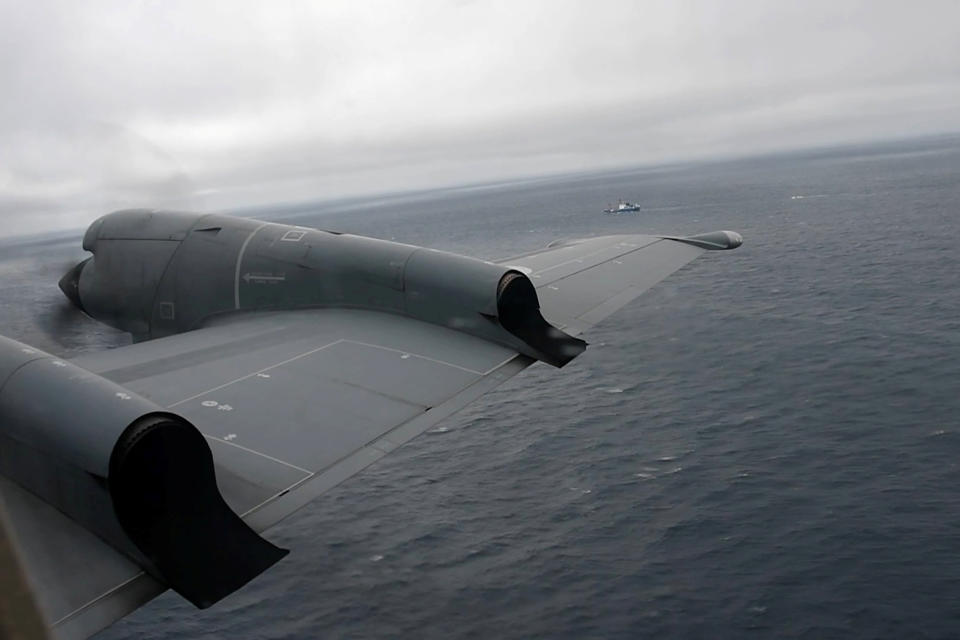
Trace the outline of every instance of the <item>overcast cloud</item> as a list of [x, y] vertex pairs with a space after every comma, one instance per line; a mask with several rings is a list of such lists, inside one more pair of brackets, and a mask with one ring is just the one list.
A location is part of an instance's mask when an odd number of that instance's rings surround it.
[[791, 3], [763, 1], [565, 2], [551, 1], [225, 2], [18, 2], [0, 0], [0, 234], [79, 226], [109, 210], [131, 206], [171, 206], [214, 209], [464, 183], [839, 143], [960, 131], [960, 1], [808, 1]]

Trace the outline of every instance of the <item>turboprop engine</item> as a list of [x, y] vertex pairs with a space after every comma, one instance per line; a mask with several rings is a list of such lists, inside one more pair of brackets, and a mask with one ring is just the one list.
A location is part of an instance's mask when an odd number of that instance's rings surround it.
[[132, 210], [112, 213], [95, 221], [86, 232], [82, 247], [94, 255], [68, 272], [59, 283], [66, 296], [90, 316], [132, 334], [137, 341], [193, 330], [215, 316], [235, 312], [328, 307], [359, 308], [413, 317], [503, 344], [531, 357], [561, 367], [584, 350], [586, 343], [549, 324], [540, 313], [536, 289], [526, 275], [514, 269], [473, 258], [388, 241], [220, 215]]
[[269, 568], [287, 553], [261, 538], [232, 511], [222, 497], [217, 486], [211, 450], [203, 435], [187, 420], [102, 377], [16, 341], [0, 336], [0, 474], [23, 486], [146, 568], [151, 574], [201, 608], [209, 606]]

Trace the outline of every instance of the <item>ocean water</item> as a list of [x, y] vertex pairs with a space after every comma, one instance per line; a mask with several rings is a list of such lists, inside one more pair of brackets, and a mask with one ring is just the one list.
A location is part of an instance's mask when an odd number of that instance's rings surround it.
[[[960, 137], [714, 163], [675, 166], [242, 212], [246, 215], [365, 234], [495, 259], [533, 249], [555, 239], [615, 233], [685, 234], [721, 229], [739, 230], [746, 242], [738, 251], [706, 254], [586, 334], [588, 351], [561, 371], [538, 364], [402, 449], [314, 502], [267, 533], [269, 539], [293, 552], [275, 568], [209, 610], [201, 611], [168, 593], [96, 637], [100, 638], [659, 638], [663, 637], [960, 638], [960, 177]], [[125, 336], [65, 311], [55, 282], [79, 252], [79, 237], [60, 235], [0, 242], [0, 332], [66, 356], [129, 341]], [[600, 210], [619, 197], [643, 204], [639, 214], [604, 216]]]

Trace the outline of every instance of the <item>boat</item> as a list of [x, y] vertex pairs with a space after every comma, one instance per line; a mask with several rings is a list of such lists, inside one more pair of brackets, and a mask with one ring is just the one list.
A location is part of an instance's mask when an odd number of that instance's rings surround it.
[[615, 208], [612, 206], [604, 210], [605, 213], [615, 214], [640, 211], [641, 207], [639, 205], [631, 203], [627, 201], [620, 200]]

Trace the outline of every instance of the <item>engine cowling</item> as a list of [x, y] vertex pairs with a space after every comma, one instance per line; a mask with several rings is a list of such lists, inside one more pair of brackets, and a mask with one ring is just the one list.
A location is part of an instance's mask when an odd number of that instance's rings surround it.
[[501, 343], [533, 357], [561, 367], [585, 349], [585, 343], [550, 325], [541, 315], [536, 290], [526, 275], [510, 268], [473, 258], [389, 241], [224, 216], [135, 210], [112, 213], [91, 224], [83, 244], [94, 256], [71, 270], [60, 283], [66, 295], [91, 316], [133, 334], [136, 340], [160, 337], [196, 328], [212, 317], [231, 312], [329, 307], [360, 308], [409, 316]]
[[217, 489], [212, 453], [203, 435], [187, 420], [100, 376], [11, 339], [0, 337], [0, 472], [62, 512], [147, 568], [156, 577], [199, 607], [209, 606], [261, 573], [287, 553], [257, 535], [228, 506]]

